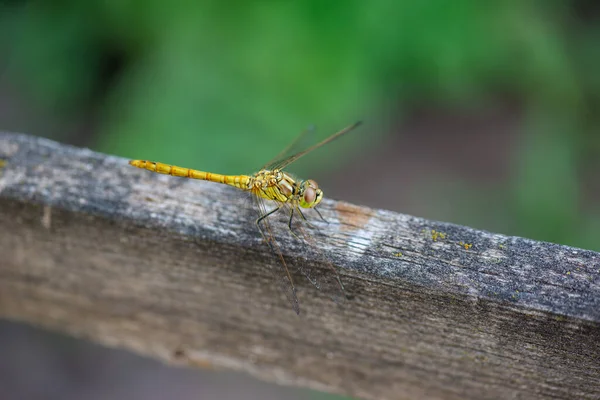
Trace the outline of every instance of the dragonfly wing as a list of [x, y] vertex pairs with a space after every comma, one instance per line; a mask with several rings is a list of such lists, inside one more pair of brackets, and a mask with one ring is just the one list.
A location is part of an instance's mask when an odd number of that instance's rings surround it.
[[296, 137], [292, 143], [291, 143], [278, 154], [268, 163], [261, 168], [262, 169], [272, 170], [274, 165], [276, 165], [283, 160], [288, 158], [292, 155], [296, 154], [300, 152], [306, 148], [307, 141], [308, 137], [313, 135], [316, 129], [315, 125], [311, 125]]
[[[351, 131], [360, 125], [363, 122], [359, 121], [335, 133], [324, 140], [304, 150], [282, 159], [271, 163], [266, 166], [266, 169], [272, 170], [275, 169], [282, 169], [309, 153], [327, 144]], [[294, 143], [300, 140], [297, 139]]]
[[277, 208], [274, 207], [273, 210], [268, 210], [265, 199], [253, 192], [253, 199], [259, 215], [257, 226], [270, 250], [277, 259], [276, 265], [269, 265], [272, 274], [277, 283], [280, 290], [287, 298], [295, 312], [299, 315], [299, 304], [294, 283], [286, 262], [279, 246], [272, 232], [269, 220], [270, 213], [271, 213], [282, 205], [277, 203]]
[[[327, 236], [321, 233], [318, 228], [309, 222], [306, 217], [297, 205], [287, 203], [282, 206], [291, 220], [291, 226], [292, 234], [300, 243], [303, 254], [311, 255], [310, 259], [315, 260], [317, 263], [309, 263], [304, 260], [299, 260], [296, 265], [298, 270], [318, 289], [322, 291], [337, 303], [342, 303], [346, 298], [346, 292], [337, 270], [330, 260], [317, 245], [317, 242], [327, 240]], [[322, 268], [315, 268], [315, 264], [320, 264]]]

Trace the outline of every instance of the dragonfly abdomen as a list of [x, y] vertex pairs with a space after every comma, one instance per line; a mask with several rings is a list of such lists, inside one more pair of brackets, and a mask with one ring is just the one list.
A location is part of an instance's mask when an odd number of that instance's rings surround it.
[[136, 167], [149, 170], [153, 172], [175, 176], [203, 180], [230, 185], [240, 189], [247, 190], [250, 179], [250, 177], [245, 175], [225, 175], [213, 173], [187, 168], [162, 163], [143, 160], [131, 160], [129, 164]]

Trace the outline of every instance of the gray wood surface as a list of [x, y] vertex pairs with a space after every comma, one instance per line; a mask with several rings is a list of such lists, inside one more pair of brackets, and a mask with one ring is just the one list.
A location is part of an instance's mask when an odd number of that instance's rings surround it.
[[277, 263], [254, 227], [254, 215], [244, 207], [245, 201], [233, 187], [155, 174], [128, 166], [127, 160], [24, 135], [0, 133], [0, 254], [0, 317], [21, 321], [183, 365], [241, 370], [270, 381], [373, 399], [477, 399], [513, 398], [600, 399], [600, 253], [476, 230], [469, 228], [325, 199], [321, 211], [330, 224], [315, 223], [329, 239], [317, 239], [320, 252], [307, 251], [287, 232], [285, 215], [275, 219], [274, 230], [286, 258], [292, 263], [308, 264], [324, 271], [322, 253], [337, 266], [351, 298], [339, 306], [295, 272], [301, 311], [298, 317], [279, 291], [269, 272]]

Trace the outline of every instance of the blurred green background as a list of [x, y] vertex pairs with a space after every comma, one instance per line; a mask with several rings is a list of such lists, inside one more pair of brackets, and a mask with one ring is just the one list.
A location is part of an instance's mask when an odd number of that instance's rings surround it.
[[600, 3], [593, 0], [532, 0], [328, 1], [277, 2], [215, 1], [20, 1], [0, 1], [0, 128], [43, 136], [131, 158], [150, 159], [217, 172], [244, 173], [256, 171], [308, 125], [317, 125], [316, 141], [361, 118], [366, 124], [356, 132], [310, 156], [310, 160], [291, 169], [317, 179], [328, 197], [491, 230], [600, 251], [600, 181], [595, 177], [600, 165]]

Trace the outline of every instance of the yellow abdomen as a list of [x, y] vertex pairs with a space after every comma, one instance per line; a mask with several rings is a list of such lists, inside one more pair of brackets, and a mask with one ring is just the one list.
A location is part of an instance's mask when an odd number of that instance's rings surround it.
[[128, 163], [135, 167], [145, 169], [157, 173], [202, 180], [225, 184], [244, 190], [249, 190], [248, 184], [250, 180], [250, 177], [245, 175], [225, 175], [185, 168], [163, 163], [144, 160], [132, 160]]

